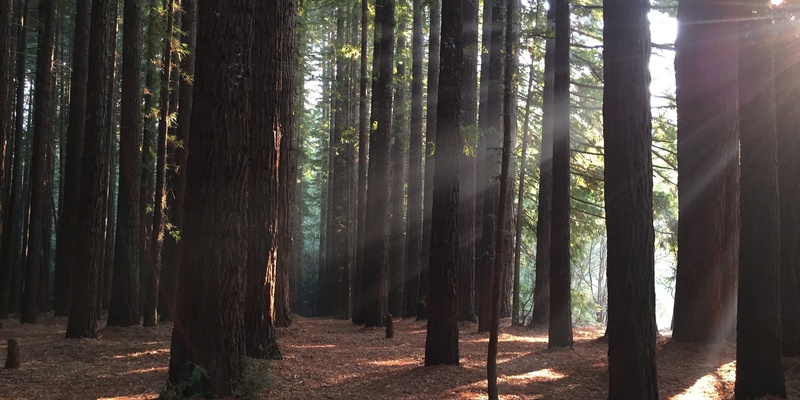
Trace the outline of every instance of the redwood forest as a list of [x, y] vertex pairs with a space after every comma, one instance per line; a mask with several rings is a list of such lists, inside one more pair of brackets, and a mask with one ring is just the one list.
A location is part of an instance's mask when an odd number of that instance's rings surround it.
[[0, 361], [0, 399], [150, 399], [211, 398], [274, 399], [800, 399], [800, 0], [0, 0]]

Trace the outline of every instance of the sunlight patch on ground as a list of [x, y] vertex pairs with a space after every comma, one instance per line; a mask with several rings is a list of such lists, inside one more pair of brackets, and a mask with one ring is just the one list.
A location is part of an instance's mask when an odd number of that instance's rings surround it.
[[369, 363], [377, 366], [396, 367], [405, 366], [414, 364], [415, 365], [419, 365], [419, 361], [415, 359], [411, 358], [402, 358], [398, 359], [385, 360], [373, 361]]
[[686, 400], [702, 398], [707, 399], [721, 399], [718, 392], [718, 388], [727, 384], [733, 384], [735, 381], [735, 361], [722, 365], [714, 372], [700, 378], [690, 387], [682, 393], [672, 397], [671, 400]]
[[[547, 343], [549, 339], [545, 336], [531, 336], [517, 335], [504, 333], [500, 334], [498, 338], [500, 343], [507, 342], [537, 343]], [[461, 342], [472, 343], [488, 343], [488, 336], [476, 339], [468, 340], [461, 340]]]
[[502, 379], [510, 382], [523, 380], [521, 381], [536, 380], [553, 381], [565, 378], [567, 377], [567, 375], [553, 370], [549, 368], [538, 370], [516, 375], [506, 376]]
[[328, 344], [312, 345], [300, 345], [296, 344], [291, 346], [292, 348], [305, 349], [316, 349], [331, 348], [335, 348], [335, 346], [333, 345]]
[[169, 348], [163, 348], [161, 349], [151, 350], [126, 354], [122, 355], [113, 356], [112, 359], [120, 359], [133, 358], [145, 356], [151, 356], [160, 354], [165, 353], [169, 353]]
[[146, 399], [152, 398], [156, 398], [160, 393], [138, 393], [136, 394], [128, 395], [124, 396], [108, 397], [102, 397], [96, 399], [98, 400], [137, 400], [145, 398]]
[[164, 367], [155, 367], [149, 368], [137, 369], [126, 371], [119, 375], [130, 375], [150, 373], [157, 372], [162, 373], [166, 373], [168, 369], [165, 365]]

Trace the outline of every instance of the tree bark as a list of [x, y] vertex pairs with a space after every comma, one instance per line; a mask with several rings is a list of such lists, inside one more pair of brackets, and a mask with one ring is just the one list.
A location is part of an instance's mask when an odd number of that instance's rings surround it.
[[724, 274], [732, 269], [726, 267], [725, 255], [729, 250], [723, 243], [730, 216], [724, 206], [728, 201], [726, 164], [738, 161], [737, 132], [736, 46], [734, 42], [736, 25], [732, 16], [732, 4], [725, 2], [705, 2], [681, 0], [678, 12], [679, 34], [676, 44], [676, 68], [678, 119], [679, 220], [685, 221], [678, 226], [678, 264], [676, 281], [673, 338], [678, 341], [709, 343], [724, 339], [725, 326], [732, 326], [731, 313], [723, 308]]
[[573, 343], [571, 313], [570, 226], [570, 93], [570, 19], [569, 2], [565, 0], [555, 0], [555, 24], [556, 34], [554, 51], [553, 136], [552, 193], [551, 249], [550, 254], [550, 314], [548, 347], [571, 347]]
[[407, 226], [406, 247], [407, 261], [405, 274], [406, 278], [404, 290], [405, 298], [404, 316], [409, 317], [416, 315], [419, 292], [419, 276], [421, 267], [422, 225], [423, 177], [422, 167], [423, 147], [422, 95], [423, 87], [422, 83], [423, 53], [423, 31], [422, 0], [413, 0], [412, 41], [412, 70], [411, 93], [411, 113], [409, 143]]
[[656, 337], [654, 271], [654, 238], [652, 204], [651, 118], [649, 85], [650, 31], [647, 17], [650, 7], [647, 0], [630, 1], [610, 0], [604, 3], [604, 82], [603, 109], [605, 152], [605, 201], [608, 238], [608, 324], [607, 333], [609, 341], [609, 399], [658, 399], [655, 344]]
[[52, 183], [52, 168], [48, 169], [48, 157], [54, 157], [52, 150], [53, 122], [52, 118], [53, 110], [54, 49], [55, 35], [56, 1], [52, 0], [45, 0], [39, 3], [38, 17], [39, 21], [35, 95], [31, 169], [31, 200], [29, 222], [29, 244], [25, 270], [25, 281], [21, 309], [21, 322], [26, 323], [36, 323], [39, 310], [37, 299], [39, 276], [43, 269], [49, 267], [49, 260], [45, 259], [45, 246], [49, 244], [49, 238], [45, 238], [48, 220], [47, 215], [51, 212], [46, 197], [49, 187]]
[[92, 338], [96, 336], [98, 313], [96, 305], [99, 294], [99, 281], [104, 259], [104, 247], [106, 196], [108, 181], [106, 165], [108, 161], [108, 136], [106, 114], [111, 111], [107, 109], [108, 84], [107, 79], [112, 75], [107, 62], [109, 47], [106, 42], [111, 38], [113, 3], [108, 0], [94, 0], [92, 4], [89, 49], [87, 91], [87, 107], [85, 127], [85, 143], [81, 173], [81, 191], [80, 195], [76, 247], [79, 262], [71, 269], [71, 296], [70, 313], [67, 328], [67, 338]]
[[530, 113], [533, 101], [533, 94], [532, 89], [534, 78], [534, 64], [532, 63], [530, 67], [523, 125], [523, 134], [517, 197], [516, 212], [515, 239], [514, 244], [514, 276], [513, 293], [512, 316], [512, 324], [519, 325], [524, 325], [524, 319], [521, 314], [520, 283], [521, 252], [522, 244], [522, 229], [524, 206], [523, 208], [524, 196], [527, 154], [530, 129], [529, 125], [530, 119]]
[[389, 253], [389, 274], [388, 311], [392, 316], [403, 317], [403, 291], [405, 283], [405, 232], [404, 214], [407, 153], [405, 149], [408, 139], [409, 131], [407, 110], [408, 106], [407, 102], [406, 63], [404, 54], [407, 48], [406, 41], [406, 22], [402, 19], [397, 30], [396, 67], [393, 108], [393, 141], [391, 153], [392, 169], [392, 183], [390, 201]]
[[377, 77], [373, 82], [372, 94], [377, 106], [372, 109], [368, 176], [366, 209], [364, 253], [363, 257], [362, 306], [364, 321], [367, 327], [384, 326], [383, 318], [387, 304], [386, 278], [388, 261], [388, 222], [389, 216], [388, 203], [389, 197], [392, 105], [393, 59], [393, 52], [395, 21], [395, 0], [377, 0], [376, 9], [375, 26], [381, 28], [375, 30], [374, 56], [374, 68], [378, 70]]
[[773, 44], [775, 40], [769, 1], [754, 1], [742, 6], [740, 15], [747, 17], [739, 20], [739, 57], [738, 61], [739, 113], [739, 124], [741, 144], [741, 196], [740, 200], [741, 236], [737, 317], [737, 360], [735, 394], [736, 399], [750, 399], [770, 394], [786, 398], [786, 390], [781, 355], [780, 303], [781, 221], [778, 181], [778, 156], [776, 126], [775, 87], [773, 61]]
[[[8, 145], [13, 141], [11, 126], [11, 106], [10, 97], [12, 60], [10, 51], [13, 38], [11, 29], [12, 25], [12, 0], [1, 0], [0, 5], [0, 216], [4, 216], [7, 205], [6, 197], [9, 186], [8, 173], [11, 146]], [[2, 234], [5, 225], [4, 220], [0, 222], [0, 234]], [[0, 276], [4, 276], [2, 270]]]
[[166, 178], [168, 187], [167, 208], [170, 212], [170, 231], [164, 237], [164, 252], [160, 277], [159, 316], [162, 321], [171, 320], [175, 304], [175, 295], [177, 287], [178, 269], [180, 262], [180, 247], [179, 240], [183, 223], [183, 208], [186, 186], [186, 169], [190, 140], [190, 124], [193, 105], [193, 93], [197, 31], [197, 0], [183, 0], [182, 28], [185, 33], [182, 37], [182, 46], [187, 50], [180, 62], [181, 80], [179, 87], [179, 106], [173, 153], [172, 167], [167, 170]]
[[354, 276], [355, 281], [352, 286], [352, 322], [358, 324], [365, 322], [363, 315], [362, 287], [361, 283], [363, 278], [364, 262], [364, 252], [366, 225], [367, 174], [368, 162], [369, 118], [367, 106], [369, 100], [367, 91], [369, 76], [367, 71], [368, 63], [368, 21], [369, 9], [367, 0], [361, 0], [360, 58], [359, 83], [359, 108], [358, 163], [356, 227], [356, 260]]
[[427, 320], [427, 301], [425, 297], [428, 292], [429, 253], [431, 242], [431, 232], [434, 171], [434, 146], [437, 123], [438, 92], [440, 72], [440, 57], [442, 5], [442, 0], [433, 0], [430, 6], [430, 20], [429, 47], [426, 109], [425, 146], [425, 171], [423, 191], [423, 228], [421, 262], [421, 266], [417, 307], [417, 320]]
[[[248, 147], [251, 124], [251, 83], [259, 84], [259, 79], [250, 74], [255, 72], [252, 55], [255, 27], [266, 27], [272, 14], [257, 13], [251, 0], [198, 2], [198, 34], [194, 99], [191, 123], [195, 139], [188, 157], [186, 197], [193, 200], [185, 203], [185, 219], [179, 279], [169, 372], [169, 381], [175, 385], [188, 383], [200, 367], [207, 373], [200, 381], [185, 388], [183, 397], [201, 393], [221, 397], [231, 396], [242, 380], [241, 355], [245, 353], [244, 321], [245, 291], [245, 267], [248, 261], [248, 252], [240, 249], [241, 243], [248, 243], [248, 216], [249, 156], [241, 150]], [[256, 22], [254, 16], [264, 19]]]
[[120, 161], [117, 232], [111, 302], [109, 306], [108, 326], [130, 326], [139, 324], [141, 315], [139, 278], [139, 271], [142, 260], [141, 223], [139, 211], [141, 158], [139, 151], [142, 137], [141, 132], [141, 84], [140, 79], [143, 48], [142, 41], [143, 3], [139, 0], [126, 0], [124, 4], [122, 87], [120, 118]]
[[463, 152], [464, 140], [461, 131], [461, 92], [462, 64], [464, 53], [462, 42], [462, 0], [442, 0], [442, 21], [441, 72], [437, 111], [435, 167], [434, 173], [431, 236], [427, 301], [428, 320], [425, 353], [425, 365], [459, 365], [458, 338], [458, 309], [459, 235], [458, 217], [459, 213], [459, 160]]

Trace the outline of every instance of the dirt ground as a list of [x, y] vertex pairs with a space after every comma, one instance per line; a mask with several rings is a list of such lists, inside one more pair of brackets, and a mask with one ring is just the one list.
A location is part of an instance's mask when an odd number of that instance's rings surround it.
[[[259, 395], [262, 399], [486, 399], [485, 367], [487, 334], [478, 334], [475, 324], [461, 325], [461, 366], [423, 367], [425, 322], [395, 319], [395, 338], [386, 340], [383, 329], [357, 327], [343, 320], [298, 318], [292, 327], [278, 329], [279, 341], [285, 359], [271, 362], [271, 387]], [[166, 383], [171, 324], [163, 324], [156, 328], [100, 328], [100, 338], [89, 340], [64, 340], [66, 319], [43, 316], [38, 325], [21, 325], [13, 320], [3, 321], [4, 328], [0, 330], [0, 358], [5, 360], [7, 338], [19, 338], [23, 367], [18, 370], [0, 370], [0, 399], [154, 399]], [[576, 327], [574, 349], [547, 350], [546, 330], [510, 327], [506, 320], [500, 338], [498, 368], [501, 397], [507, 399], [607, 399], [607, 344], [598, 340], [603, 330]], [[662, 399], [728, 399], [732, 397], [735, 374], [735, 346], [728, 343], [716, 346], [674, 344], [664, 337], [659, 340], [658, 360], [659, 388]], [[800, 399], [800, 359], [785, 359], [786, 376], [790, 399]]]

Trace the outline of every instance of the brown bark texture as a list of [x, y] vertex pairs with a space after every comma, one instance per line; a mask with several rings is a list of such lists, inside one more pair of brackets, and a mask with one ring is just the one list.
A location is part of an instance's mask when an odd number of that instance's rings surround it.
[[389, 251], [389, 275], [388, 312], [395, 316], [403, 317], [403, 291], [405, 283], [405, 206], [405, 192], [407, 157], [406, 147], [408, 140], [409, 131], [407, 109], [406, 59], [405, 54], [407, 48], [406, 41], [406, 21], [402, 20], [398, 25], [396, 47], [396, 71], [394, 79], [393, 124], [393, 141], [391, 153], [392, 170], [390, 204]]
[[651, 121], [649, 83], [650, 34], [647, 17], [649, 2], [645, 0], [629, 1], [611, 0], [604, 3], [604, 86], [603, 107], [605, 151], [605, 189], [606, 224], [608, 235], [608, 323], [607, 334], [609, 342], [609, 399], [658, 399], [658, 392], [656, 371], [655, 334], [654, 239], [652, 204]]
[[442, 0], [442, 22], [441, 71], [437, 111], [435, 167], [434, 173], [431, 234], [427, 302], [428, 319], [425, 352], [425, 365], [459, 365], [458, 341], [458, 314], [459, 228], [458, 223], [459, 189], [459, 160], [463, 151], [463, 136], [461, 132], [461, 86], [463, 53], [462, 36], [462, 0]]

